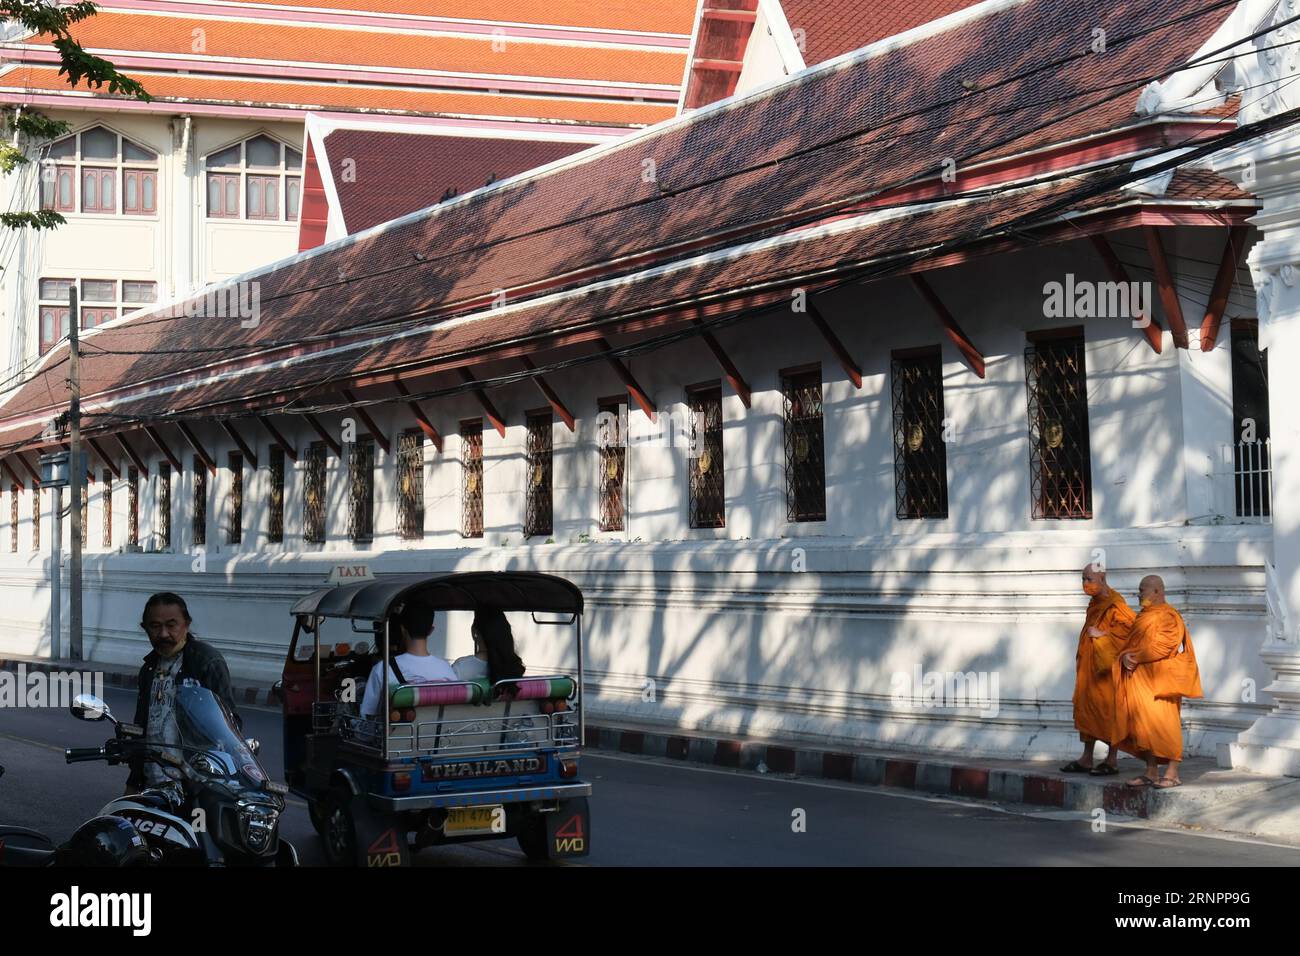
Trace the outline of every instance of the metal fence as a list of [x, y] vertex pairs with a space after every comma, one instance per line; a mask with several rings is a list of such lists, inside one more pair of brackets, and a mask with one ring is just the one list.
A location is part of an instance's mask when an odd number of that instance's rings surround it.
[[1241, 517], [1255, 518], [1271, 521], [1271, 440], [1240, 442], [1234, 446], [1233, 471], [1236, 516]]

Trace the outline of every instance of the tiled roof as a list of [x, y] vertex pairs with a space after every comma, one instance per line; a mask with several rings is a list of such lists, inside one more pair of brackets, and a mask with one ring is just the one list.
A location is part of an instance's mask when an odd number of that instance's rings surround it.
[[[465, 91], [428, 91], [359, 84], [320, 84], [147, 73], [127, 70], [122, 72], [144, 83], [150, 94], [161, 100], [281, 107], [302, 110], [346, 110], [372, 112], [406, 112], [430, 115], [537, 118], [606, 124], [648, 125], [672, 117], [676, 107], [668, 105], [547, 96], [515, 96]], [[19, 67], [0, 75], [0, 89], [67, 91], [67, 83], [54, 68]]]
[[325, 145], [347, 232], [354, 233], [437, 203], [449, 188], [456, 195], [484, 186], [490, 178], [497, 182], [589, 147], [584, 143], [437, 135], [409, 132], [339, 129], [325, 137]]
[[[72, 28], [72, 34], [86, 49], [194, 55], [197, 30], [201, 30], [202, 56], [237, 57], [253, 62], [266, 60], [434, 70], [463, 73], [592, 80], [627, 83], [678, 85], [686, 59], [683, 51], [634, 49], [568, 44], [558, 48], [555, 44], [512, 39], [500, 44], [496, 38], [371, 31], [331, 27], [148, 15], [103, 11]], [[32, 37], [28, 44], [45, 45], [44, 37]]]
[[868, 45], [882, 39], [899, 34], [952, 13], [975, 5], [981, 0], [780, 0], [792, 32], [803, 31], [804, 61], [811, 65]]
[[[1199, 0], [1032, 0], [949, 32], [873, 58], [804, 74], [769, 92], [692, 114], [539, 176], [491, 189], [400, 224], [338, 244], [259, 276], [263, 319], [250, 330], [207, 319], [137, 319], [96, 333], [93, 345], [145, 354], [88, 358], [86, 395], [99, 388], [194, 373], [203, 348], [234, 349], [218, 357], [285, 354], [282, 343], [305, 336], [358, 335], [362, 323], [394, 322], [419, 334], [380, 348], [278, 371], [274, 380], [233, 379], [219, 385], [190, 387], [142, 408], [158, 414], [213, 401], [253, 400], [262, 391], [359, 369], [419, 361], [592, 321], [624, 310], [687, 300], [807, 266], [878, 257], [1039, 211], [1072, 187], [1067, 183], [947, 207], [814, 243], [672, 273], [661, 280], [603, 287], [559, 305], [525, 299], [698, 253], [786, 231], [796, 211], [812, 222], [893, 186], [937, 175], [942, 157], [955, 157], [963, 167], [1131, 124], [1143, 79], [1166, 76], [1198, 50], [1226, 13], [1201, 11]], [[5, 417], [65, 399], [60, 373], [48, 367], [0, 410]], [[1130, 42], [1112, 43], [1105, 56], [1079, 56], [1097, 24]], [[430, 321], [482, 312], [486, 317], [427, 331]], [[485, 313], [502, 288], [519, 309]]]

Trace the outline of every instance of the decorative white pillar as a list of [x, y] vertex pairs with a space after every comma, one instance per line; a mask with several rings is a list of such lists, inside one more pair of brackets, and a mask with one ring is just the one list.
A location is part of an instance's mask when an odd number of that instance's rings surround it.
[[[1261, 656], [1274, 673], [1274, 681], [1262, 690], [1273, 696], [1273, 708], [1222, 753], [1233, 766], [1259, 772], [1300, 776], [1300, 414], [1300, 376], [1294, 373], [1300, 366], [1300, 127], [1297, 123], [1218, 157], [1215, 166], [1262, 200], [1263, 208], [1252, 220], [1262, 235], [1247, 258], [1256, 287], [1260, 347], [1268, 349], [1270, 371], [1269, 392], [1272, 448], [1273, 560], [1267, 571], [1269, 619]], [[1243, 102], [1238, 124], [1243, 126], [1300, 107], [1300, 25], [1291, 23], [1254, 40], [1252, 51], [1237, 58], [1220, 82], [1242, 91]], [[1300, 14], [1300, 0], [1280, 0], [1269, 22], [1281, 23]]]

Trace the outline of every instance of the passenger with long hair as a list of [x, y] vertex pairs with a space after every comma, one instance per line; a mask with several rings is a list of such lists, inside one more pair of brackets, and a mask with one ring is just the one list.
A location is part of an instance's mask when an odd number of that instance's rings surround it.
[[496, 608], [476, 609], [471, 631], [474, 641], [474, 655], [460, 658], [453, 663], [453, 668], [460, 680], [476, 680], [485, 678], [494, 686], [498, 681], [521, 678], [525, 672], [525, 667], [516, 650], [511, 627], [504, 613]]

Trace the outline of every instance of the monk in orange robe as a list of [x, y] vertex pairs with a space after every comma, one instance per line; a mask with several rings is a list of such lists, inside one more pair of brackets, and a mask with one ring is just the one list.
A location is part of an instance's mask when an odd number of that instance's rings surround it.
[[[1166, 788], [1181, 785], [1177, 767], [1183, 755], [1180, 707], [1182, 697], [1203, 697], [1195, 654], [1184, 620], [1179, 613], [1165, 602], [1165, 582], [1155, 574], [1142, 579], [1139, 592], [1142, 610], [1135, 621], [1128, 644], [1115, 667], [1119, 673], [1115, 733], [1121, 749], [1146, 761], [1145, 774], [1128, 782], [1128, 786]], [[1161, 763], [1168, 764], [1163, 777], [1158, 772]]]
[[[1117, 671], [1114, 665], [1129, 636], [1136, 615], [1120, 594], [1109, 588], [1104, 570], [1095, 564], [1089, 564], [1082, 570], [1082, 590], [1090, 597], [1076, 655], [1076, 681], [1073, 699], [1074, 722], [1083, 743], [1083, 756], [1060, 768], [1063, 772], [1113, 776], [1117, 771], [1118, 750], [1114, 738]], [[1100, 740], [1108, 744], [1106, 760], [1099, 766], [1094, 766], [1095, 743]]]

